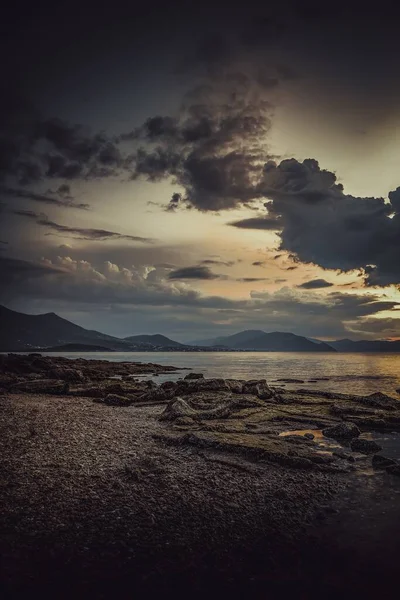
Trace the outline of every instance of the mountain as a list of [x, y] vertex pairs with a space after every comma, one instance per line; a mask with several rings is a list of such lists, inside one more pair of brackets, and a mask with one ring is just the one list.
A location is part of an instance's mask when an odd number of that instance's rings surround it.
[[23, 351], [58, 346], [62, 346], [66, 344], [86, 344], [105, 347], [114, 350], [131, 350], [135, 346], [117, 338], [92, 330], [88, 330], [60, 317], [54, 313], [48, 313], [37, 315], [30, 315], [14, 311], [0, 305], [0, 351]]
[[383, 340], [361, 340], [355, 341], [348, 339], [343, 339], [329, 342], [329, 345], [341, 352], [389, 352], [387, 353], [396, 352], [400, 352], [400, 340], [393, 341]]
[[260, 330], [246, 330], [230, 336], [216, 338], [213, 340], [205, 340], [199, 343], [203, 345], [209, 345], [224, 346], [231, 349], [246, 350], [270, 351], [289, 352], [331, 352], [337, 350], [326, 343], [322, 342], [315, 343], [304, 337], [296, 335], [292, 333], [280, 332], [267, 333]]
[[167, 337], [160, 334], [155, 334], [153, 335], [139, 335], [129, 336], [123, 339], [124, 341], [132, 343], [149, 344], [155, 347], [168, 348], [184, 348], [187, 346], [185, 345], [170, 339]]

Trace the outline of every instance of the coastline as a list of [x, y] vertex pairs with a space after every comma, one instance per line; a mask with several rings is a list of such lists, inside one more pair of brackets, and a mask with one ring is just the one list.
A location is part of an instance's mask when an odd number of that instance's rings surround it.
[[[397, 580], [395, 547], [398, 539], [400, 478], [381, 469], [372, 476], [362, 473], [371, 456], [353, 462], [339, 457], [302, 467], [298, 463], [273, 460], [271, 455], [249, 453], [249, 439], [276, 439], [280, 446], [267, 451], [310, 460], [314, 441], [305, 439], [278, 439], [280, 430], [297, 428], [300, 412], [324, 412], [327, 406], [352, 400], [301, 394], [302, 406], [259, 399], [260, 391], [243, 394], [216, 388], [223, 383], [204, 384], [201, 377], [187, 380], [186, 392], [182, 396], [191, 409], [199, 411], [191, 422], [187, 416], [159, 419], [172, 400], [158, 398], [143, 406], [143, 394], [159, 394], [161, 387], [132, 379], [126, 372], [122, 383], [103, 379], [70, 382], [69, 393], [48, 394], [19, 391], [4, 388], [4, 370], [0, 439], [5, 485], [2, 491], [3, 583], [6, 597], [16, 597], [34, 590], [45, 596], [70, 597], [71, 592], [98, 598], [125, 597], [168, 589], [180, 594], [218, 591], [258, 598], [263, 593], [293, 592], [308, 597], [365, 594], [385, 590]], [[130, 405], [111, 405], [102, 398], [83, 396], [76, 390], [111, 384], [136, 388], [141, 391]], [[273, 419], [267, 428], [253, 417], [257, 410], [296, 410], [296, 419]], [[204, 411], [220, 407], [229, 398], [252, 405], [204, 419]], [[366, 409], [395, 417], [397, 410], [370, 407]], [[231, 444], [235, 434], [247, 440], [244, 449]], [[142, 365], [138, 368], [155, 372], [158, 367]], [[127, 367], [110, 363], [113, 370]], [[371, 570], [360, 573], [371, 562]], [[209, 444], [196, 443], [201, 438]]]

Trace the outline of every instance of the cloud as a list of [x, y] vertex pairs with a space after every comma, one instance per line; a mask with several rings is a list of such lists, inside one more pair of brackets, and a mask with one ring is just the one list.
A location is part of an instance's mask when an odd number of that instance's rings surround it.
[[297, 286], [298, 288], [307, 289], [314, 289], [325, 288], [333, 286], [334, 284], [329, 282], [324, 279], [320, 278], [322, 279], [316, 279], [305, 282]]
[[231, 267], [232, 266], [235, 264], [235, 261], [225, 261], [213, 259], [206, 259], [201, 262], [202, 265], [215, 265]]
[[191, 267], [186, 267], [175, 270], [169, 273], [168, 278], [171, 279], [188, 279], [205, 280], [209, 280], [221, 278], [221, 275], [216, 274], [212, 272], [210, 268], [205, 266], [189, 266]]
[[77, 239], [101, 241], [112, 240], [125, 240], [144, 243], [153, 243], [154, 239], [137, 236], [123, 234], [103, 229], [75, 227], [59, 224], [51, 220], [44, 214], [39, 214], [33, 211], [21, 210], [11, 210], [13, 214], [34, 220], [39, 225], [59, 234], [73, 237]]
[[308, 159], [300, 162], [295, 159], [287, 159], [278, 164], [270, 161], [265, 165], [263, 178], [260, 187], [270, 200], [266, 205], [269, 214], [279, 218], [282, 224], [280, 248], [289, 252], [303, 262], [316, 264], [324, 268], [348, 271], [354, 269], [364, 269], [366, 285], [385, 285], [400, 282], [400, 264], [396, 257], [400, 255], [400, 193], [399, 189], [389, 194], [389, 202], [385, 202], [383, 198], [359, 198], [344, 193], [343, 186], [338, 182], [335, 174], [321, 168], [316, 160]]
[[229, 225], [239, 228], [248, 229], [271, 230], [278, 230], [282, 228], [282, 224], [279, 218], [273, 217], [257, 217], [255, 218], [249, 218], [236, 221], [229, 223]]
[[245, 282], [250, 282], [269, 281], [269, 278], [265, 278], [247, 277], [243, 277], [245, 278], [240, 278], [236, 279], [236, 281]]
[[[126, 268], [110, 261], [94, 264], [85, 260], [61, 256], [52, 260], [44, 259], [39, 264], [15, 259], [5, 261], [0, 259], [0, 277], [8, 283], [0, 290], [0, 300], [18, 309], [31, 311], [36, 304], [42, 312], [45, 306], [67, 316], [75, 311], [79, 311], [81, 323], [90, 323], [92, 327], [113, 333], [111, 323], [120, 318], [125, 323], [128, 312], [132, 331], [155, 331], [154, 327], [158, 327], [166, 333], [171, 333], [173, 324], [186, 331], [188, 336], [209, 331], [216, 335], [248, 329], [281, 330], [310, 336], [345, 337], [357, 333], [357, 337], [372, 338], [379, 336], [379, 322], [383, 319], [375, 317], [382, 311], [393, 311], [394, 317], [400, 304], [370, 293], [362, 295], [336, 292], [320, 295], [316, 291], [284, 288], [275, 292], [260, 292], [252, 291], [247, 299], [235, 300], [218, 296], [204, 296], [185, 282], [169, 279], [170, 269], [157, 268], [152, 265]], [[389, 327], [389, 322], [382, 322], [383, 327]]]
[[[69, 208], [76, 208], [86, 210], [90, 207], [88, 204], [74, 202], [68, 195], [61, 199], [44, 194], [35, 193], [29, 190], [7, 187], [9, 186], [0, 186], [0, 194], [10, 197], [32, 200], [33, 201], [55, 206], [59, 206]], [[68, 188], [69, 193], [69, 186], [61, 186], [57, 189], [60, 194], [60, 187], [64, 192]]]

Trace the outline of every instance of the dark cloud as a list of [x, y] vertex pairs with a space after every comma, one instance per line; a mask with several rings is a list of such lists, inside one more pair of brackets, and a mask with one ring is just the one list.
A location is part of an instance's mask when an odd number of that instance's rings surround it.
[[347, 271], [354, 269], [364, 269], [366, 285], [377, 285], [398, 284], [400, 280], [400, 264], [397, 258], [400, 254], [400, 194], [399, 189], [389, 194], [389, 202], [385, 202], [383, 198], [360, 198], [345, 194], [334, 173], [321, 169], [317, 161], [310, 159], [300, 162], [295, 159], [289, 159], [277, 164], [269, 161], [265, 167], [261, 186], [265, 195], [271, 199], [267, 204], [269, 214], [281, 220], [282, 225], [280, 249], [289, 251], [299, 261], [317, 264], [323, 268]]
[[60, 186], [65, 191], [60, 191], [60, 188], [56, 191], [61, 195], [65, 197], [61, 199], [44, 194], [35, 193], [29, 190], [23, 189], [19, 189], [6, 186], [0, 186], [0, 194], [6, 197], [18, 198], [25, 199], [50, 205], [59, 206], [69, 208], [76, 208], [85, 210], [89, 209], [89, 205], [84, 203], [77, 203], [68, 196], [66, 192], [67, 188], [69, 194], [69, 186]]
[[320, 279], [316, 279], [305, 282], [297, 286], [298, 288], [307, 289], [314, 289], [325, 288], [333, 286], [333, 283], [331, 283], [322, 278]]
[[175, 270], [169, 273], [168, 278], [172, 280], [179, 279], [207, 280], [209, 280], [221, 278], [221, 275], [216, 274], [212, 272], [210, 268], [205, 266], [189, 266], [191, 267], [186, 267]]
[[[56, 266], [22, 260], [9, 257], [0, 257], [0, 278], [4, 286], [12, 286], [33, 278], [44, 277], [50, 274], [59, 273], [63, 272], [62, 268]], [[7, 290], [4, 288], [4, 294], [7, 294]]]
[[216, 80], [207, 76], [202, 83], [192, 89], [185, 97], [177, 117], [157, 116], [146, 120], [144, 124], [130, 133], [121, 135], [119, 141], [143, 144], [132, 154], [133, 178], [143, 177], [154, 182], [169, 178], [184, 189], [183, 194], [175, 193], [166, 208], [173, 211], [180, 206], [192, 206], [204, 211], [214, 211], [233, 208], [239, 205], [249, 203], [260, 196], [256, 186], [262, 172], [262, 161], [267, 154], [265, 144], [271, 124], [272, 106], [254, 87], [248, 76], [228, 71]]
[[214, 259], [206, 259], [200, 262], [203, 265], [215, 265], [231, 267], [232, 266], [235, 264], [235, 261], [225, 261]]
[[229, 225], [239, 228], [248, 229], [271, 230], [274, 231], [278, 230], [282, 228], [282, 224], [279, 218], [273, 217], [258, 217], [254, 218], [249, 218], [236, 221], [229, 223]]
[[49, 219], [46, 215], [37, 213], [33, 211], [21, 210], [13, 210], [12, 213], [17, 215], [32, 219], [39, 225], [59, 234], [69, 236], [78, 239], [99, 241], [114, 240], [125, 240], [144, 243], [153, 243], [154, 239], [123, 234], [116, 232], [100, 229], [75, 227], [59, 224]]
[[267, 278], [246, 277], [245, 277], [244, 278], [240, 278], [236, 279], [236, 281], [245, 282], [256, 282], [265, 281], [269, 281], [269, 279]]

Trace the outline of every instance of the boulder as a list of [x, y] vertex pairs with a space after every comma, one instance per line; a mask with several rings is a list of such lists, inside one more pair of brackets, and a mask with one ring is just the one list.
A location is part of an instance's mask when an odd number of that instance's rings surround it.
[[220, 378], [205, 379], [203, 378], [190, 381], [187, 380], [183, 382], [180, 382], [180, 388], [182, 387], [182, 383], [188, 384], [186, 389], [186, 393], [206, 391], [230, 391], [224, 379]]
[[109, 394], [103, 399], [104, 404], [111, 406], [129, 406], [131, 405], [133, 401], [129, 398], [127, 396], [123, 396], [116, 394]]
[[369, 440], [357, 438], [351, 441], [350, 446], [352, 451], [356, 452], [360, 452], [364, 454], [372, 454], [380, 451], [383, 448], [373, 440]]
[[364, 397], [357, 398], [357, 402], [375, 408], [379, 408], [387, 410], [399, 410], [400, 406], [399, 401], [381, 392], [377, 392]]
[[54, 368], [49, 371], [49, 377], [70, 382], [84, 382], [85, 378], [81, 370], [77, 369], [69, 368]]
[[232, 379], [226, 379], [225, 382], [229, 390], [233, 393], [238, 394], [242, 394], [243, 386], [243, 381]]
[[68, 382], [64, 381], [48, 379], [42, 379], [40, 380], [35, 380], [19, 382], [12, 385], [9, 391], [13, 393], [21, 392], [39, 394], [43, 394], [60, 395], [68, 393], [69, 387]]
[[196, 411], [191, 407], [187, 401], [182, 398], [177, 397], [170, 401], [162, 413], [159, 418], [162, 421], [174, 421], [179, 418], [184, 417], [196, 418]]
[[244, 382], [243, 384], [242, 393], [245, 394], [250, 394], [257, 395], [257, 387], [261, 386], [266, 385], [266, 379], [263, 379], [259, 380], [249, 380]]
[[184, 377], [185, 380], [193, 380], [204, 379], [204, 375], [201, 373], [199, 373], [191, 372]]
[[273, 398], [274, 397], [274, 393], [272, 389], [265, 383], [258, 383], [255, 387], [255, 395], [262, 400], [268, 400]]
[[340, 424], [328, 427], [322, 430], [323, 436], [336, 439], [350, 439], [359, 436], [361, 432], [357, 426], [353, 423], [349, 422], [342, 422]]

